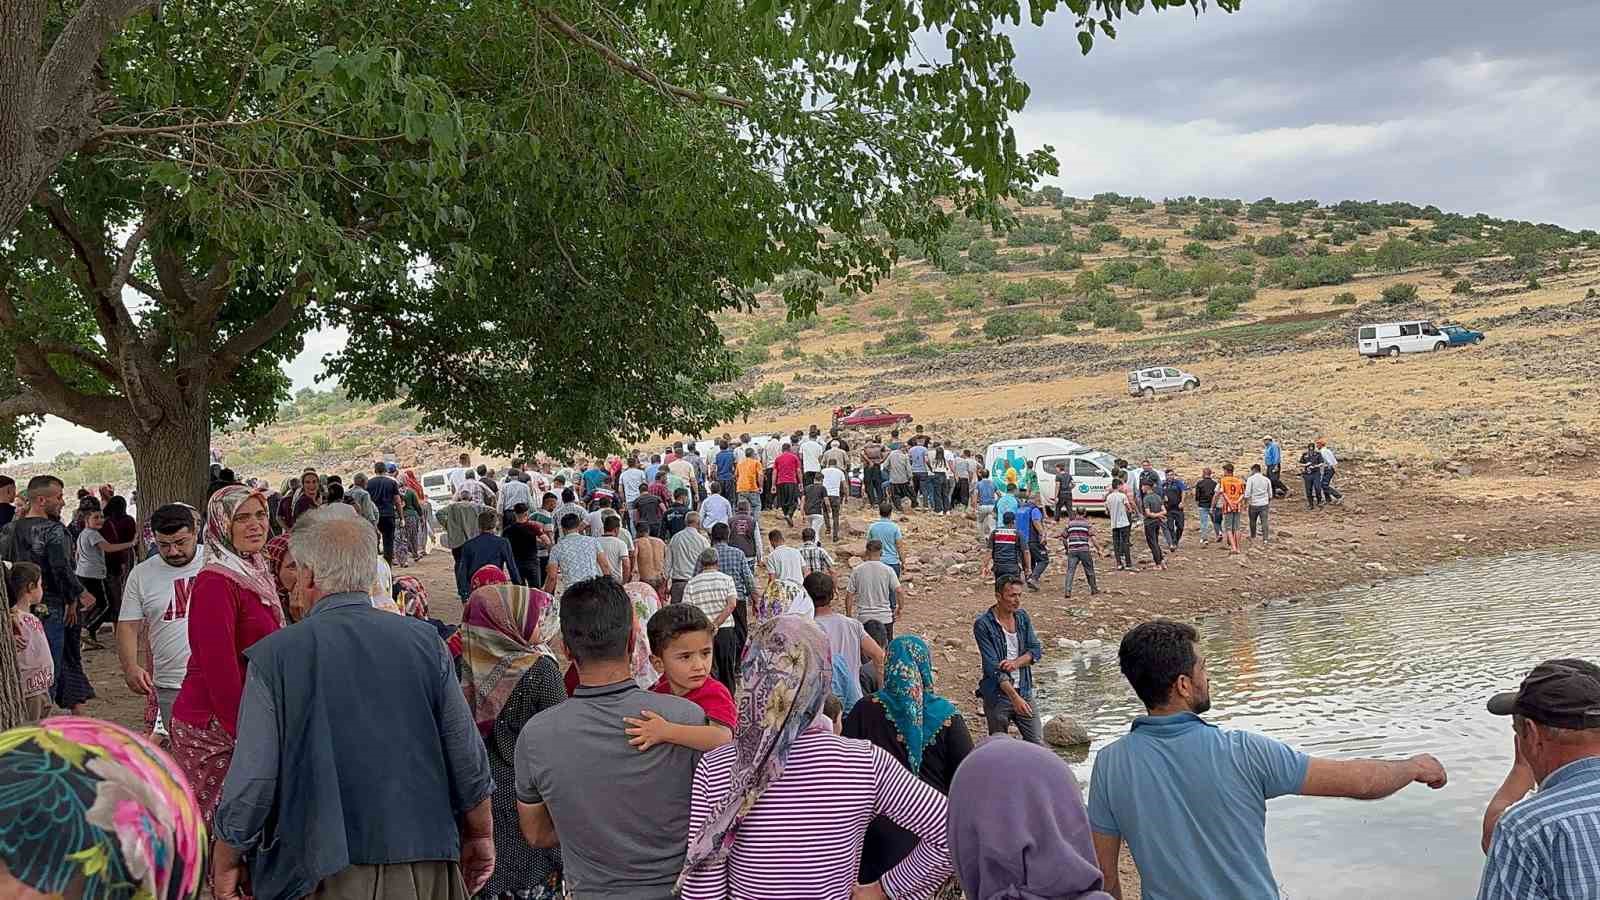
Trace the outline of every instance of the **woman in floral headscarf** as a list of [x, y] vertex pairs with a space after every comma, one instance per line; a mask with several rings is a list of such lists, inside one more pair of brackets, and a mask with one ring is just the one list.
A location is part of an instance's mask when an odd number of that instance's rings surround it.
[[395, 554], [395, 564], [402, 567], [421, 560], [426, 544], [425, 524], [427, 519], [426, 494], [414, 471], [406, 468], [401, 476], [402, 519], [397, 534]]
[[[814, 624], [796, 616], [781, 616], [753, 625], [746, 648], [736, 702], [740, 716], [733, 742], [703, 754], [697, 766], [692, 787], [687, 860], [678, 884], [683, 900], [717, 900], [747, 894], [802, 896], [819, 900], [847, 900], [856, 887], [863, 835], [874, 816], [883, 814], [920, 838], [916, 851], [883, 877], [880, 887], [899, 900], [926, 900], [952, 875], [945, 834], [945, 797], [918, 779], [882, 747], [836, 736], [822, 709], [829, 692], [832, 669], [828, 640]], [[835, 824], [831, 840], [796, 848], [793, 835], [818, 821]]]
[[58, 717], [0, 734], [0, 853], [4, 853], [0, 876], [0, 896], [17, 896], [23, 887], [44, 895], [95, 898], [174, 900], [197, 897], [202, 886], [206, 832], [187, 782], [171, 759], [143, 738], [119, 726], [90, 718]]
[[496, 788], [491, 799], [495, 825], [496, 865], [491, 881], [477, 896], [485, 898], [553, 898], [561, 896], [561, 850], [530, 848], [518, 828], [514, 751], [519, 733], [534, 715], [564, 701], [567, 696], [555, 655], [541, 639], [541, 625], [554, 606], [553, 598], [542, 591], [512, 584], [498, 567], [485, 566], [471, 578], [472, 591], [464, 609], [461, 633], [463, 691], [485, 743]]
[[262, 552], [266, 559], [269, 572], [272, 576], [281, 608], [284, 610], [286, 623], [296, 622], [302, 617], [303, 611], [294, 607], [291, 595], [298, 578], [298, 567], [290, 550], [290, 535], [281, 534], [270, 539], [264, 546]]
[[[972, 750], [972, 739], [956, 706], [935, 692], [931, 653], [923, 638], [906, 634], [893, 640], [887, 648], [883, 688], [856, 705], [844, 719], [843, 736], [868, 740], [892, 754], [903, 766], [942, 794], [947, 794], [957, 768]], [[864, 884], [876, 881], [913, 851], [917, 842], [916, 836], [881, 817], [867, 831], [859, 876]]]
[[205, 564], [194, 581], [188, 624], [191, 653], [184, 681], [173, 707], [172, 751], [192, 785], [207, 822], [220, 798], [222, 782], [232, 756], [246, 664], [243, 651], [286, 623], [278, 587], [265, 552], [270, 526], [264, 491], [232, 484], [218, 490], [209, 500], [204, 528]]

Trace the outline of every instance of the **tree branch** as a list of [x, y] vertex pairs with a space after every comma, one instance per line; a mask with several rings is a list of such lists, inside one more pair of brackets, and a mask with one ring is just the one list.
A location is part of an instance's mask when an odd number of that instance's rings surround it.
[[43, 416], [50, 412], [44, 399], [32, 391], [27, 391], [0, 401], [0, 418], [15, 418], [23, 416]]
[[309, 271], [302, 268], [295, 276], [290, 286], [267, 313], [230, 338], [218, 348], [212, 359], [211, 376], [213, 380], [230, 378], [234, 375], [247, 357], [264, 346], [292, 320], [300, 305], [300, 301], [312, 285], [313, 279]]
[[121, 385], [123, 380], [120, 372], [112, 362], [99, 354], [81, 346], [57, 342], [37, 342], [37, 348], [45, 355], [62, 355], [70, 357], [94, 369], [115, 385]]
[[568, 39], [593, 51], [607, 64], [655, 88], [664, 94], [695, 102], [719, 105], [741, 110], [747, 109], [750, 104], [749, 100], [719, 93], [707, 93], [669, 83], [643, 66], [625, 58], [611, 47], [584, 33], [563, 19], [553, 10], [541, 9], [536, 13], [548, 26]]
[[[50, 365], [40, 343], [23, 340], [15, 344], [15, 371], [17, 378], [31, 389], [32, 395], [38, 398], [40, 409], [89, 428], [121, 435], [129, 433], [131, 422], [126, 409], [115, 397], [87, 394], [70, 387]], [[0, 286], [0, 325], [12, 330], [20, 324], [18, 311], [9, 293]]]
[[131, 276], [131, 271], [137, 257], [139, 247], [147, 238], [157, 218], [156, 214], [150, 213], [140, 223], [123, 247], [116, 269], [107, 288], [108, 291], [120, 292]]
[[[158, 0], [86, 0], [57, 37], [40, 67], [33, 107], [35, 122], [40, 125], [53, 122], [65, 112], [72, 98], [91, 87], [91, 74], [105, 47], [129, 17], [143, 9], [158, 6]], [[9, 98], [7, 102], [16, 102], [17, 98]]]

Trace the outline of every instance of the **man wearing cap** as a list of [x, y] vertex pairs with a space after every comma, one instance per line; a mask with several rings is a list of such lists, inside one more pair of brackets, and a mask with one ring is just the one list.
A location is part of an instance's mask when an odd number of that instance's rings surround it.
[[[1488, 805], [1484, 822], [1486, 859], [1478, 895], [1481, 900], [1600, 897], [1600, 753], [1600, 667], [1578, 659], [1554, 659], [1535, 666], [1516, 691], [1497, 694], [1487, 703], [1491, 714], [1512, 716], [1515, 752], [1513, 768]], [[1536, 784], [1539, 790], [1529, 799], [1522, 799]]]

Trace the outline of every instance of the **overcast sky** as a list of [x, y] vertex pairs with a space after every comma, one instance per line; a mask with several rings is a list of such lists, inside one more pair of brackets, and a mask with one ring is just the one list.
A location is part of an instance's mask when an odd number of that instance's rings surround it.
[[[1028, 108], [1014, 123], [1023, 148], [1052, 144], [1062, 168], [1054, 182], [1077, 197], [1107, 191], [1151, 197], [1194, 195], [1245, 199], [1402, 200], [1455, 212], [1556, 223], [1571, 228], [1600, 228], [1600, 182], [1586, 168], [1600, 157], [1600, 67], [1594, 64], [1600, 4], [1589, 0], [1244, 0], [1241, 13], [1147, 12], [1123, 21], [1116, 41], [1099, 40], [1090, 56], [1080, 56], [1070, 15], [1058, 15], [1042, 29], [1023, 28], [1015, 35], [1019, 69], [1033, 89]], [[110, 440], [52, 419], [36, 438], [35, 457], [108, 448]], [[343, 333], [311, 335], [304, 352], [287, 366], [296, 389], [313, 384], [324, 355], [342, 346]]]

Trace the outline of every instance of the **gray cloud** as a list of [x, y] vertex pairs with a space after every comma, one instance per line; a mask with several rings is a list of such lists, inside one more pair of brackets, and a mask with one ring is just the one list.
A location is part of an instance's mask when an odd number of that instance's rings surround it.
[[1158, 197], [1175, 194], [1252, 197], [1407, 200], [1448, 209], [1557, 222], [1575, 228], [1600, 226], [1600, 186], [1582, 170], [1600, 144], [1600, 72], [1587, 62], [1600, 26], [1600, 5], [1572, 0], [1531, 4], [1393, 0], [1247, 0], [1239, 14], [1170, 12], [1129, 17], [1115, 41], [1100, 40], [1088, 58], [1077, 54], [1069, 18], [1015, 34], [1019, 70], [1034, 89], [1027, 109], [1015, 122], [1023, 145], [1053, 144], [1063, 164], [1059, 184], [1076, 195], [1108, 190]]

